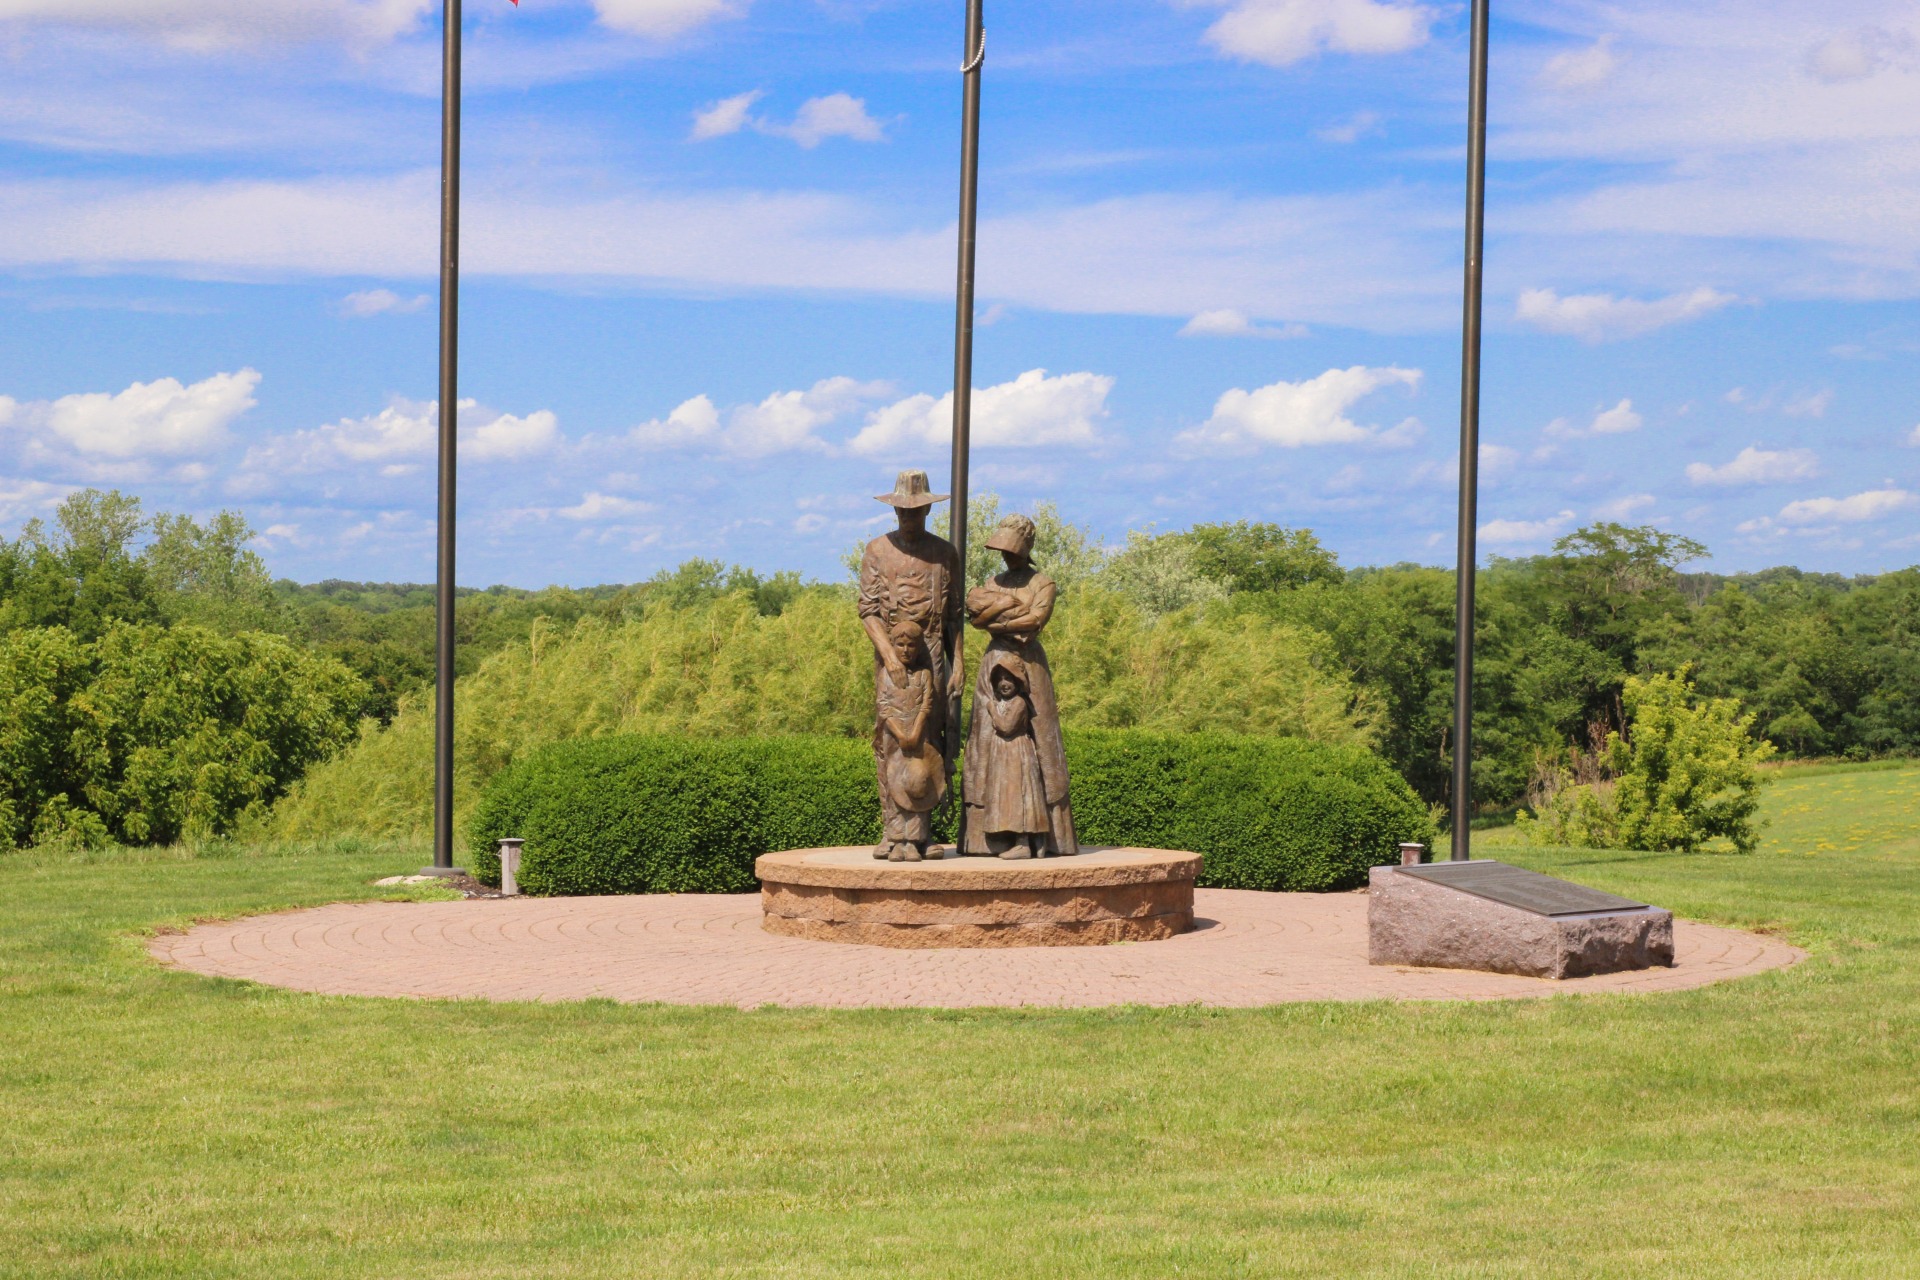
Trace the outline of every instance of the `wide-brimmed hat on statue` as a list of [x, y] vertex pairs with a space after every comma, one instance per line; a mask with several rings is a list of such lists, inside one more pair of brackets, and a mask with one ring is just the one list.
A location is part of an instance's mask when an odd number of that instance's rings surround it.
[[1036, 535], [1036, 526], [1029, 517], [1015, 513], [1002, 518], [986, 542], [988, 548], [1031, 558]]
[[900, 472], [893, 493], [876, 495], [877, 500], [897, 508], [922, 508], [947, 500], [950, 495], [932, 493], [926, 471], [915, 469]]

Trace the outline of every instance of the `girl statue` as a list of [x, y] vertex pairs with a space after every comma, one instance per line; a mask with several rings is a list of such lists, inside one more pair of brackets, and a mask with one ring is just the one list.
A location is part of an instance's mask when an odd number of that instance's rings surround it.
[[[1034, 568], [1031, 558], [1036, 526], [1024, 515], [1005, 516], [986, 543], [1002, 553], [1007, 569], [970, 593], [965, 601], [969, 621], [993, 637], [979, 665], [963, 775], [966, 823], [964, 854], [1014, 859], [1078, 854], [1069, 798], [1069, 781], [1051, 672], [1038, 636], [1051, 619], [1057, 584]], [[1038, 819], [1027, 812], [1022, 794], [1031, 786], [1028, 759], [1039, 772]]]
[[987, 754], [984, 772], [986, 793], [979, 797], [975, 819], [985, 832], [987, 848], [1006, 860], [1030, 858], [1037, 847], [1044, 854], [1051, 828], [1044, 778], [1033, 734], [1032, 708], [1027, 696], [1028, 674], [1024, 663], [1015, 655], [996, 664], [992, 677], [992, 698], [984, 707], [991, 731], [983, 736]]
[[896, 678], [888, 664], [877, 675], [877, 717], [875, 743], [883, 801], [883, 837], [874, 857], [895, 861], [922, 861], [931, 838], [931, 813], [946, 799], [949, 775], [940, 745], [945, 702], [936, 690], [922, 630], [918, 622], [903, 617], [887, 631], [902, 675]]

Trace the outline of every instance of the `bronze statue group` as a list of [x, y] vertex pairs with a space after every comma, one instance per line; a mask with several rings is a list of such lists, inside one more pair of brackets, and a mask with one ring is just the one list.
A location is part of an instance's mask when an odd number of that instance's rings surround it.
[[1017, 859], [1078, 853], [1068, 793], [1068, 775], [1051, 672], [1039, 636], [1053, 614], [1057, 585], [1032, 564], [1035, 524], [1023, 515], [1008, 515], [986, 542], [1005, 559], [1005, 570], [968, 593], [959, 555], [951, 543], [926, 529], [929, 510], [948, 495], [932, 493], [925, 471], [902, 471], [892, 492], [877, 498], [895, 509], [898, 527], [867, 545], [860, 570], [859, 613], [875, 652], [876, 720], [873, 741], [883, 815], [883, 834], [873, 856], [892, 861], [920, 861], [930, 855], [933, 813], [946, 803], [962, 736], [954, 713], [965, 684], [964, 626], [970, 624], [991, 636], [977, 673], [962, 776], [963, 854]]

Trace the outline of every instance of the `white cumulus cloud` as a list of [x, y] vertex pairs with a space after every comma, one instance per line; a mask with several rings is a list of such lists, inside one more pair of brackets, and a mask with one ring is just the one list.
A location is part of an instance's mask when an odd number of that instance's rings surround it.
[[651, 449], [670, 449], [696, 447], [717, 439], [721, 426], [720, 414], [710, 398], [703, 394], [682, 402], [664, 419], [654, 419], [631, 428], [627, 438], [641, 447]]
[[[241, 487], [252, 488], [276, 475], [303, 474], [370, 468], [387, 477], [409, 474], [435, 455], [438, 430], [438, 403], [397, 398], [379, 413], [282, 435], [249, 448], [239, 468]], [[465, 461], [521, 461], [548, 451], [561, 441], [556, 414], [543, 410], [524, 416], [494, 412], [467, 398], [458, 404], [460, 457]]]
[[[1206, 40], [1222, 52], [1239, 59], [1275, 66], [1288, 66], [1324, 51], [1359, 54], [1395, 54], [1426, 43], [1436, 12], [1422, 5], [1365, 0], [1231, 0], [1228, 11], [1207, 30]], [[1210, 0], [1186, 0], [1205, 4]]]
[[760, 90], [753, 90], [723, 99], [695, 112], [690, 138], [697, 141], [726, 136], [739, 132], [752, 123], [751, 108], [765, 93]]
[[661, 38], [676, 36], [713, 20], [734, 16], [745, 6], [744, 1], [738, 5], [725, 0], [594, 0], [600, 21], [609, 28], [646, 37]]
[[695, 112], [689, 140], [700, 141], [732, 135], [749, 128], [766, 135], [786, 138], [811, 151], [829, 138], [842, 137], [861, 142], [875, 143], [886, 141], [885, 124], [869, 114], [865, 101], [843, 92], [812, 98], [802, 104], [791, 123], [751, 115], [753, 106], [765, 93], [756, 90], [725, 98]]
[[[970, 439], [974, 445], [984, 447], [1090, 447], [1100, 443], [1099, 425], [1108, 415], [1106, 401], [1115, 379], [1085, 371], [1050, 377], [1043, 368], [1025, 372], [1011, 382], [973, 390]], [[941, 445], [952, 437], [953, 397], [951, 392], [938, 398], [923, 393], [876, 410], [847, 448], [858, 455], [889, 454]]]
[[1585, 426], [1576, 425], [1572, 420], [1564, 417], [1554, 419], [1544, 429], [1544, 434], [1554, 439], [1576, 439], [1601, 435], [1625, 434], [1637, 430], [1644, 425], [1644, 418], [1634, 407], [1631, 398], [1625, 398], [1610, 408], [1599, 409]]
[[1693, 485], [1724, 486], [1760, 485], [1780, 483], [1812, 477], [1818, 472], [1817, 456], [1809, 449], [1764, 450], [1754, 446], [1745, 447], [1733, 460], [1717, 467], [1703, 462], [1690, 463], [1684, 472]]
[[1179, 332], [1181, 337], [1247, 337], [1277, 339], [1303, 338], [1309, 335], [1308, 327], [1300, 324], [1267, 325], [1254, 322], [1242, 311], [1235, 309], [1220, 309], [1200, 312], [1187, 322]]
[[1516, 309], [1517, 318], [1546, 332], [1576, 337], [1591, 344], [1639, 336], [1661, 328], [1699, 318], [1738, 300], [1734, 295], [1703, 287], [1653, 300], [1616, 297], [1611, 294], [1582, 294], [1562, 296], [1547, 288], [1528, 289], [1520, 295]]
[[1909, 433], [1906, 438], [1906, 442], [1909, 446], [1920, 447], [1920, 425], [1916, 425]]
[[1506, 545], [1538, 543], [1557, 536], [1571, 526], [1575, 520], [1575, 512], [1564, 509], [1552, 518], [1531, 521], [1507, 519], [1496, 519], [1481, 526], [1478, 531], [1479, 541], [1493, 545]]
[[1843, 498], [1822, 497], [1795, 501], [1782, 508], [1778, 518], [1783, 523], [1793, 525], [1807, 525], [1831, 523], [1862, 523], [1877, 520], [1913, 505], [1916, 501], [1915, 494], [1892, 487], [1860, 493]]
[[1247, 452], [1266, 444], [1289, 448], [1363, 442], [1381, 436], [1376, 429], [1357, 424], [1347, 415], [1359, 402], [1380, 389], [1396, 385], [1416, 390], [1422, 378], [1421, 371], [1396, 367], [1373, 368], [1358, 366], [1331, 370], [1311, 379], [1295, 382], [1282, 381], [1250, 391], [1234, 388], [1220, 396], [1208, 421], [1175, 437], [1177, 444], [1204, 451]]
[[861, 382], [845, 376], [822, 380], [809, 389], [774, 393], [757, 404], [738, 405], [723, 415], [705, 394], [685, 401], [663, 420], [656, 419], [631, 428], [627, 439], [644, 449], [710, 449], [746, 457], [763, 457], [789, 451], [830, 452], [832, 447], [816, 433], [865, 402], [887, 394], [891, 387], [882, 382]]
[[884, 125], [868, 113], [864, 100], [840, 92], [811, 99], [803, 103], [791, 124], [762, 122], [757, 126], [762, 132], [788, 138], [805, 149], [813, 149], [829, 138], [842, 137], [861, 142], [876, 143], [885, 140]]
[[1638, 430], [1644, 423], [1644, 417], [1634, 410], [1631, 399], [1624, 399], [1616, 405], [1595, 415], [1589, 429], [1593, 435], [1622, 434]]
[[[72, 486], [27, 479], [0, 478], [0, 520], [9, 523], [48, 512], [73, 491]], [[0, 408], [4, 408], [7, 399], [0, 397]], [[0, 425], [4, 425], [4, 416], [0, 416]]]
[[480, 413], [474, 401], [461, 401], [460, 448], [463, 457], [478, 460], [521, 460], [545, 453], [560, 440], [557, 417], [552, 411], [543, 410], [524, 416], [502, 414], [492, 416]]
[[203, 454], [225, 443], [229, 425], [253, 406], [262, 375], [250, 368], [234, 373], [221, 373], [187, 386], [174, 377], [133, 384], [122, 392], [73, 394], [51, 401], [12, 405], [7, 416], [16, 424], [57, 441], [83, 455], [118, 459]]

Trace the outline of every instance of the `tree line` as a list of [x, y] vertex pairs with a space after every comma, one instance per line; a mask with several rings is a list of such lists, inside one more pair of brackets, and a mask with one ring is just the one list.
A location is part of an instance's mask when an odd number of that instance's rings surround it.
[[[242, 517], [146, 516], [135, 497], [89, 489], [0, 547], [0, 843], [148, 840], [233, 831], [262, 816], [323, 759], [292, 805], [317, 818], [321, 790], [393, 789], [390, 827], [412, 827], [421, 809], [406, 782], [421, 765], [433, 665], [433, 593], [427, 585], [273, 581]], [[1920, 569], [1851, 578], [1782, 568], [1733, 576], [1697, 571], [1702, 545], [1652, 527], [1598, 523], [1561, 538], [1546, 555], [1494, 560], [1482, 573], [1477, 622], [1475, 787], [1488, 808], [1512, 807], [1628, 729], [1628, 681], [1683, 671], [1705, 697], [1735, 700], [1749, 735], [1791, 756], [1875, 757], [1920, 750]], [[1041, 506], [1035, 560], [1062, 584], [1062, 606], [1050, 634], [1065, 719], [1082, 727], [1233, 731], [1363, 743], [1387, 758], [1429, 803], [1443, 803], [1451, 765], [1453, 574], [1417, 564], [1348, 568], [1309, 531], [1247, 521], [1135, 532], [1114, 548]], [[622, 731], [867, 733], [871, 676], [845, 598], [849, 587], [696, 559], [641, 583], [583, 588], [461, 590], [456, 601], [465, 767], [475, 781], [552, 737]], [[845, 648], [842, 662], [799, 664], [805, 642]], [[988, 494], [970, 512], [972, 528], [991, 528], [999, 503]], [[992, 552], [970, 547], [969, 578], [992, 571]]]

